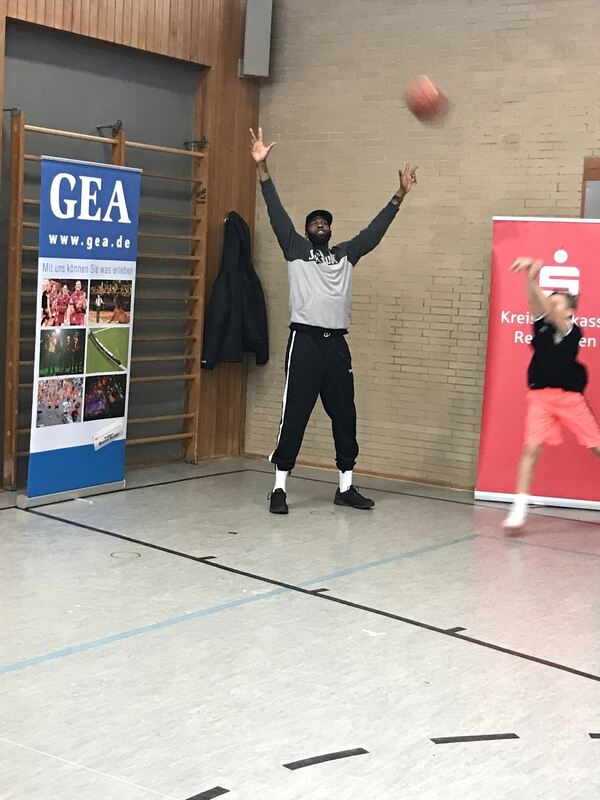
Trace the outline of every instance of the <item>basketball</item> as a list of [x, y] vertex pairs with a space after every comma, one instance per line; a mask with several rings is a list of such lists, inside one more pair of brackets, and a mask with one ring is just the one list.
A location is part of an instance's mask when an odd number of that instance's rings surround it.
[[413, 114], [422, 122], [430, 122], [441, 119], [448, 110], [449, 104], [447, 97], [438, 86], [436, 86], [428, 76], [421, 75], [412, 79], [407, 86], [405, 90], [405, 96], [408, 107]]

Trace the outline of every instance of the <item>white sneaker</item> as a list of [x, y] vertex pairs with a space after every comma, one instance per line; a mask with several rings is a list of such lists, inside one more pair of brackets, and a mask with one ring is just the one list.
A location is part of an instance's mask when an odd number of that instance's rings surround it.
[[509, 513], [502, 523], [504, 528], [513, 529], [519, 528], [523, 526], [527, 517], [527, 505], [519, 505], [513, 504]]

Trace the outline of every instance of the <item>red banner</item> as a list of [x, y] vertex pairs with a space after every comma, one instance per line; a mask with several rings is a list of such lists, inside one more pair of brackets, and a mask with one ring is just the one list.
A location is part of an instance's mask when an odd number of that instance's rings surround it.
[[[509, 272], [510, 265], [519, 256], [539, 257], [545, 261], [538, 280], [543, 291], [567, 291], [580, 297], [575, 317], [583, 336], [578, 358], [588, 368], [589, 380], [585, 395], [596, 415], [600, 418], [600, 220], [496, 217], [493, 223], [493, 243], [486, 367], [478, 471], [475, 494], [476, 499], [510, 500], [514, 492], [517, 466], [523, 443], [527, 384], [527, 368], [531, 357], [532, 319], [529, 312], [524, 275]], [[546, 446], [540, 458], [531, 491], [532, 500], [553, 505], [600, 508], [600, 461], [565, 430], [563, 445]]]

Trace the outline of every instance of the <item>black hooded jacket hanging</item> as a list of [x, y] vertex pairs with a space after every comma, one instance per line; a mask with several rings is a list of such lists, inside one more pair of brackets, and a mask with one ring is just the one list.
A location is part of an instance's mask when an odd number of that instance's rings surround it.
[[261, 284], [250, 258], [250, 233], [246, 221], [235, 211], [231, 211], [226, 222], [221, 266], [213, 288], [205, 319], [204, 341], [201, 367], [210, 370], [219, 362], [241, 362], [244, 352], [254, 352], [257, 365], [267, 364], [269, 356], [267, 315], [264, 296]]

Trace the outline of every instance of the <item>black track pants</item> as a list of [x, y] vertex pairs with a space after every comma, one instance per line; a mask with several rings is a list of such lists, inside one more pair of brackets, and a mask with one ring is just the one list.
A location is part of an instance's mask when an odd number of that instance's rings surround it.
[[344, 336], [325, 333], [296, 330], [291, 332], [287, 348], [285, 365], [286, 377], [281, 420], [276, 448], [268, 458], [280, 470], [290, 471], [294, 467], [308, 421], [317, 399], [320, 395], [325, 410], [331, 419], [336, 452], [336, 462], [338, 469], [344, 471], [353, 469], [359, 450], [356, 438], [356, 412], [354, 400], [354, 385], [350, 351]]

